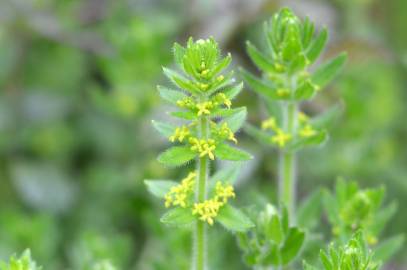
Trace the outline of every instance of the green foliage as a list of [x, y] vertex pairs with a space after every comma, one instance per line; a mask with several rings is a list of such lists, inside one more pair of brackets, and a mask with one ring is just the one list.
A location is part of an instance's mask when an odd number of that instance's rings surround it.
[[253, 267], [280, 266], [286, 265], [294, 261], [294, 260], [298, 255], [304, 242], [305, 235], [303, 231], [297, 227], [289, 225], [289, 219], [287, 211], [284, 207], [280, 215], [272, 205], [267, 205], [264, 211], [260, 212], [255, 223], [257, 227], [244, 234], [242, 233], [238, 235], [239, 245], [243, 251], [246, 264]]
[[382, 209], [381, 208], [385, 192], [384, 187], [378, 188], [360, 189], [356, 182], [339, 179], [337, 182], [335, 195], [328, 192], [324, 192], [324, 204], [328, 218], [332, 226], [332, 231], [335, 236], [341, 239], [349, 239], [356, 231], [363, 230], [370, 244], [375, 244], [379, 235], [395, 211], [393, 203]]
[[337, 247], [333, 244], [331, 244], [327, 252], [321, 250], [320, 255], [320, 260], [323, 267], [319, 268], [311, 266], [304, 262], [304, 270], [315, 270], [319, 269], [330, 270], [376, 270], [380, 268], [380, 264], [374, 261], [372, 252], [367, 247], [363, 238], [363, 234], [360, 232], [354, 235], [345, 245]]
[[6, 262], [0, 262], [0, 269], [3, 270], [40, 270], [43, 268], [38, 266], [37, 266], [36, 262], [32, 260], [30, 250], [25, 250], [21, 256], [17, 258], [18, 257], [12, 256], [9, 261], [10, 262], [4, 263]]
[[[317, 67], [314, 72], [309, 72], [310, 68], [324, 50], [328, 39], [328, 33], [326, 29], [322, 29], [318, 35], [315, 34], [315, 26], [307, 17], [303, 22], [287, 8], [283, 8], [280, 12], [274, 15], [271, 20], [264, 25], [264, 34], [268, 45], [265, 53], [260, 52], [253, 44], [247, 41], [247, 52], [253, 62], [262, 73], [261, 79], [242, 69], [242, 76], [253, 90], [261, 95], [269, 102], [275, 100], [280, 101], [276, 106], [281, 106], [281, 111], [287, 115], [288, 104], [296, 104], [313, 98], [317, 92], [326, 86], [338, 73], [346, 62], [346, 54], [343, 53], [336, 57]], [[308, 117], [304, 114], [297, 116], [297, 108], [292, 114], [290, 112], [291, 126], [284, 122], [288, 117], [281, 119], [278, 115], [274, 115], [269, 119], [263, 122], [262, 126], [263, 130], [259, 130], [252, 126], [248, 127], [248, 132], [262, 142], [271, 145], [275, 145], [286, 150], [295, 152], [306, 146], [321, 145], [327, 140], [326, 126], [313, 126], [313, 119], [308, 120]]]

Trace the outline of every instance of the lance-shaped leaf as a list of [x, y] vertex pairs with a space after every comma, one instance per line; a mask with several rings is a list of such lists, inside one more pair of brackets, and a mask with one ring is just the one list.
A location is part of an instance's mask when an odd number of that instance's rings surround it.
[[176, 105], [177, 103], [177, 101], [181, 100], [187, 97], [183, 92], [177, 90], [173, 90], [159, 85], [157, 88], [161, 97], [165, 100], [172, 104]]
[[227, 56], [220, 61], [219, 62], [213, 69], [210, 73], [209, 76], [214, 76], [220, 72], [228, 67], [231, 62], [232, 59], [231, 54], [228, 54]]
[[163, 164], [169, 166], [180, 166], [192, 160], [196, 155], [196, 153], [191, 150], [190, 147], [186, 146], [175, 146], [166, 150], [157, 157], [158, 161]]
[[337, 118], [343, 113], [344, 107], [342, 103], [340, 103], [333, 106], [310, 120], [311, 125], [316, 129], [327, 128], [334, 123]]
[[218, 143], [220, 144], [216, 145], [215, 154], [216, 157], [222, 160], [237, 161], [243, 161], [252, 159], [252, 156], [243, 150], [232, 147], [227, 144], [223, 143]]
[[169, 192], [172, 187], [177, 185], [178, 183], [174, 181], [168, 180], [145, 180], [144, 182], [147, 187], [148, 191], [155, 196], [159, 198], [164, 198], [167, 193]]
[[312, 98], [316, 92], [315, 87], [311, 82], [312, 81], [306, 80], [308, 81], [303, 82], [296, 90], [294, 94], [294, 98], [297, 100], [304, 100]]
[[172, 209], [168, 211], [161, 217], [160, 221], [165, 224], [172, 226], [183, 226], [188, 225], [195, 221], [197, 219], [196, 218], [192, 213], [191, 209], [187, 208], [178, 207]]
[[319, 220], [320, 220], [321, 212], [322, 193], [320, 189], [318, 189], [315, 191], [304, 200], [299, 206], [297, 213], [297, 222], [299, 226], [305, 228], [310, 229], [317, 225]]
[[314, 33], [315, 27], [314, 23], [310, 21], [309, 17], [306, 17], [303, 24], [303, 29], [302, 34], [303, 32], [302, 38], [303, 48], [308, 48], [312, 39]]
[[221, 124], [226, 123], [232, 132], [235, 132], [239, 130], [243, 125], [245, 121], [247, 116], [247, 112], [246, 108], [241, 108], [240, 110], [230, 116], [226, 117], [221, 123]]
[[267, 72], [274, 71], [274, 66], [272, 62], [264, 55], [253, 45], [248, 41], [247, 40], [246, 45], [247, 51], [251, 59], [256, 66], [261, 70]]
[[347, 58], [347, 53], [343, 53], [331, 60], [321, 65], [314, 73], [311, 78], [313, 83], [319, 87], [321, 89], [325, 87], [339, 72], [343, 67], [345, 63]]
[[234, 72], [232, 71], [230, 72], [224, 76], [223, 80], [219, 81], [217, 80], [212, 84], [210, 88], [205, 94], [208, 96], [209, 96], [223, 88], [228, 86], [234, 83], [235, 81], [234, 76], [233, 78]]
[[325, 47], [326, 43], [328, 39], [328, 32], [326, 28], [324, 27], [320, 32], [317, 38], [314, 39], [311, 44], [307, 52], [306, 53], [307, 58], [310, 62], [310, 64], [314, 63], [315, 61], [320, 55]]
[[254, 227], [254, 225], [252, 221], [241, 211], [239, 209], [235, 208], [228, 204], [224, 205], [219, 211], [218, 215], [215, 219], [220, 223], [227, 229], [234, 232], [244, 232], [253, 227]]
[[228, 117], [240, 112], [241, 111], [245, 109], [245, 107], [237, 107], [239, 108], [229, 109], [225, 109], [223, 108], [212, 111], [210, 115], [213, 119], [214, 118]]
[[183, 58], [185, 54], [185, 48], [180, 45], [181, 44], [175, 43], [174, 42], [173, 51], [175, 61], [179, 67], [183, 68]]
[[159, 121], [152, 120], [152, 124], [155, 129], [162, 135], [167, 138], [174, 134], [176, 127], [170, 124], [161, 122]]
[[196, 113], [189, 111], [178, 111], [174, 112], [171, 112], [169, 113], [170, 115], [181, 119], [188, 120], [196, 120], [198, 118]]
[[271, 85], [265, 83], [261, 80], [245, 70], [241, 68], [240, 71], [244, 79], [252, 89], [253, 90], [267, 98], [272, 99], [283, 99], [277, 93], [277, 91], [275, 87]]
[[240, 171], [240, 166], [242, 165], [238, 163], [238, 165], [232, 165], [218, 171], [212, 176], [209, 182], [209, 191], [213, 190], [217, 182], [220, 181], [224, 183], [228, 183], [232, 185], [236, 180]]
[[250, 124], [246, 123], [244, 127], [244, 131], [251, 136], [260, 142], [267, 145], [271, 145], [271, 135], [268, 133]]
[[193, 84], [194, 83], [176, 72], [170, 69], [163, 67], [164, 74], [177, 86], [184, 90], [189, 92], [193, 94], [199, 94], [200, 90], [197, 86]]
[[281, 256], [282, 262], [284, 265], [292, 261], [298, 254], [303, 244], [305, 236], [304, 232], [295, 227], [288, 229], [288, 234], [285, 240], [281, 249]]
[[231, 100], [235, 98], [241, 91], [243, 88], [243, 82], [240, 83], [236, 85], [232, 86], [231, 86], [225, 89], [223, 92], [227, 98]]
[[297, 151], [302, 148], [308, 146], [317, 146], [321, 145], [327, 141], [328, 139], [328, 134], [325, 130], [321, 130], [323, 131], [320, 131], [316, 134], [312, 136], [304, 138], [300, 137], [296, 139], [290, 144], [287, 146], [287, 150], [292, 151]]
[[374, 255], [374, 259], [377, 261], [387, 261], [400, 250], [403, 246], [404, 241], [405, 239], [404, 235], [397, 235], [385, 240], [385, 241], [381, 242], [375, 249]]

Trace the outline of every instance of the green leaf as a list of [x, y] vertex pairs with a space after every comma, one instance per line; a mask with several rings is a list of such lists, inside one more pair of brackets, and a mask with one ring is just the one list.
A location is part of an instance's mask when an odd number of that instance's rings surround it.
[[311, 125], [316, 129], [328, 128], [328, 127], [332, 125], [339, 116], [343, 113], [344, 107], [342, 103], [340, 103], [335, 105], [323, 112], [319, 115], [315, 117], [310, 120]]
[[403, 247], [404, 239], [404, 235], [398, 235], [390, 238], [382, 242], [375, 248], [374, 253], [374, 260], [386, 262]]
[[303, 269], [306, 270], [319, 270], [319, 269], [309, 264], [305, 261], [303, 261]]
[[222, 160], [239, 161], [243, 161], [252, 159], [252, 156], [246, 152], [242, 150], [232, 147], [227, 144], [223, 143], [219, 143], [216, 147], [215, 152], [215, 156], [220, 159]]
[[223, 70], [227, 68], [230, 64], [232, 60], [231, 54], [228, 54], [227, 56], [220, 61], [210, 73], [209, 75], [210, 77], [214, 76]]
[[268, 227], [266, 230], [267, 236], [277, 244], [280, 244], [283, 238], [283, 232], [281, 226], [280, 220], [278, 215], [276, 214], [271, 216], [270, 223]]
[[173, 181], [167, 180], [145, 180], [144, 182], [147, 187], [148, 191], [155, 196], [159, 198], [164, 198], [165, 195], [170, 191], [171, 187], [175, 186], [179, 183]]
[[323, 64], [319, 67], [317, 69], [312, 76], [312, 82], [316, 85], [321, 89], [325, 87], [339, 72], [343, 67], [347, 59], [347, 53], [343, 53], [331, 60]]
[[188, 120], [196, 120], [198, 117], [196, 113], [189, 111], [178, 111], [174, 112], [171, 112], [169, 113], [170, 115], [181, 119]]
[[190, 147], [186, 146], [175, 146], [168, 149], [159, 155], [158, 160], [161, 163], [168, 166], [180, 166], [190, 161], [195, 158], [196, 154], [196, 153], [191, 150]]
[[238, 165], [233, 165], [227, 166], [227, 167], [217, 171], [211, 178], [210, 183], [210, 184], [214, 186], [215, 185], [217, 181], [225, 182], [231, 184], [233, 184], [236, 180], [240, 171], [240, 164]]
[[242, 108], [242, 109], [231, 115], [226, 118], [225, 117], [221, 123], [227, 123], [228, 126], [232, 132], [235, 132], [239, 130], [243, 125], [245, 121], [247, 116], [247, 112], [246, 108]]
[[173, 52], [175, 61], [178, 65], [178, 66], [182, 68], [183, 66], [183, 58], [185, 54], [185, 48], [183, 47], [179, 44], [175, 42], [173, 46]]
[[228, 204], [224, 205], [219, 211], [218, 215], [216, 218], [217, 221], [222, 224], [225, 228], [234, 232], [244, 232], [253, 227], [255, 227], [253, 223], [244, 213]]
[[266, 250], [264, 251], [264, 255], [262, 256], [261, 261], [263, 265], [272, 265], [277, 266], [281, 265], [281, 253], [277, 244], [271, 243], [270, 244]]
[[261, 80], [250, 73], [241, 68], [240, 71], [244, 79], [252, 89], [252, 90], [265, 97], [273, 100], [276, 99], [283, 99], [277, 93], [277, 92], [274, 86], [265, 83]]
[[[326, 270], [332, 270], [334, 269], [332, 264], [330, 260], [329, 259], [328, 255], [322, 250], [320, 252], [320, 259], [323, 265]], [[334, 251], [332, 247], [330, 250], [330, 251]]]
[[305, 228], [311, 229], [317, 225], [319, 220], [320, 220], [321, 210], [321, 199], [322, 193], [320, 189], [318, 189], [315, 191], [304, 200], [299, 206], [297, 213], [297, 222], [300, 227]]
[[244, 127], [244, 131], [252, 137], [259, 141], [260, 142], [267, 145], [271, 145], [271, 135], [264, 131], [250, 124], [246, 123]]
[[300, 250], [304, 241], [305, 236], [304, 232], [300, 231], [298, 228], [294, 227], [288, 230], [288, 233], [286, 238], [281, 249], [281, 254], [282, 262], [284, 265], [289, 263], [290, 262], [296, 257]]
[[159, 85], [158, 84], [157, 88], [161, 97], [165, 100], [172, 104], [176, 105], [177, 103], [177, 101], [181, 100], [187, 97], [183, 92], [177, 90], [173, 90]]
[[274, 70], [274, 66], [272, 62], [264, 55], [253, 45], [248, 41], [246, 43], [247, 52], [249, 56], [255, 65], [261, 70], [267, 72], [273, 71]]
[[300, 137], [295, 140], [289, 145], [288, 144], [287, 149], [290, 151], [297, 151], [306, 146], [317, 146], [321, 145], [327, 141], [328, 139], [328, 135], [327, 131], [323, 130], [321, 131], [320, 131], [316, 134], [312, 136], [304, 138]]
[[192, 213], [191, 209], [187, 208], [178, 207], [172, 209], [168, 211], [161, 217], [160, 221], [165, 224], [172, 226], [183, 226], [188, 225], [195, 221], [196, 217], [192, 215]]
[[304, 100], [312, 98], [316, 92], [315, 87], [309, 80], [307, 80], [299, 86], [296, 90], [294, 94], [294, 98], [297, 100]]
[[325, 212], [331, 224], [339, 224], [340, 222], [340, 220], [338, 210], [338, 206], [334, 196], [327, 190], [324, 190], [323, 193], [322, 200], [323, 198], [323, 203], [325, 210]]
[[193, 94], [198, 94], [200, 93], [200, 89], [196, 86], [189, 80], [176, 72], [170, 69], [163, 67], [164, 74], [177, 86], [184, 90], [189, 92]]
[[307, 58], [310, 62], [310, 64], [314, 63], [315, 61], [320, 55], [325, 47], [326, 44], [328, 39], [328, 32], [326, 28], [324, 27], [320, 32], [317, 38], [314, 39], [311, 44], [307, 52], [306, 53]]
[[167, 138], [174, 134], [175, 128], [176, 127], [170, 124], [165, 123], [158, 121], [152, 120], [152, 124], [155, 129], [161, 134], [165, 137]]
[[243, 88], [243, 82], [239, 83], [239, 84], [226, 88], [223, 92], [226, 96], [227, 98], [231, 100], [235, 98], [241, 91]]

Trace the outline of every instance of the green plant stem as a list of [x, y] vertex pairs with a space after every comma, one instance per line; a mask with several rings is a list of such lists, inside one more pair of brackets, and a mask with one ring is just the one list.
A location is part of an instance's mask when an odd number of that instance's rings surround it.
[[[206, 238], [206, 224], [201, 221], [197, 221], [195, 230], [194, 245], [195, 270], [204, 270], [206, 267], [207, 243]], [[206, 186], [208, 179], [209, 171], [208, 164], [209, 166], [209, 161], [207, 156], [198, 158], [198, 181], [196, 187], [196, 202], [203, 202], [206, 198]], [[199, 124], [198, 128], [200, 133], [200, 138], [204, 139], [208, 139], [208, 119], [205, 117], [201, 117], [199, 120]]]
[[[279, 166], [280, 170], [279, 175], [279, 191], [280, 201], [287, 207], [289, 214], [291, 222], [295, 222], [295, 213], [296, 191], [295, 193], [296, 185], [296, 156], [295, 152], [285, 149], [280, 150], [279, 162]], [[292, 101], [283, 104], [283, 126], [286, 132], [292, 135], [294, 134], [297, 127], [297, 103]], [[295, 89], [295, 83], [292, 83], [292, 79], [290, 85], [291, 89]]]

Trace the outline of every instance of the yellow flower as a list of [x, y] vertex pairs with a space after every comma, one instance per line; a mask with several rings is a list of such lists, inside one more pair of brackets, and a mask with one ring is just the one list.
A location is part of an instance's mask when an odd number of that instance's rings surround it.
[[210, 109], [214, 108], [213, 107], [213, 103], [210, 101], [205, 102], [196, 104], [196, 109], [197, 107], [198, 111], [197, 115], [200, 116], [204, 114], [209, 115], [210, 113]]
[[308, 124], [299, 131], [300, 136], [303, 137], [307, 138], [313, 136], [317, 133], [315, 129], [314, 130], [312, 126]]
[[226, 204], [228, 199], [235, 197], [234, 188], [229, 184], [222, 184], [222, 182], [218, 181], [215, 187], [215, 197], [211, 199], [206, 200], [200, 203], [195, 203], [192, 210], [192, 215], [199, 215], [199, 219], [203, 221], [208, 223], [209, 225], [213, 225], [215, 219], [218, 214], [220, 209]]
[[222, 75], [221, 75], [217, 77], [217, 81], [221, 82], [222, 81], [224, 80], [224, 76]]
[[308, 122], [309, 118], [305, 113], [301, 112], [299, 112], [298, 116], [300, 123], [304, 123]]
[[206, 140], [202, 139], [200, 140], [196, 138], [190, 138], [188, 142], [192, 145], [190, 149], [193, 151], [198, 152], [200, 157], [204, 157], [206, 154], [212, 160], [214, 160], [215, 157], [213, 152], [216, 148], [215, 140], [211, 139]]
[[289, 89], [281, 88], [277, 90], [277, 95], [280, 97], [288, 97], [290, 95], [290, 91]]
[[202, 145], [202, 151], [200, 153], [200, 157], [204, 157], [206, 154], [212, 160], [214, 160], [215, 157], [213, 152], [216, 148], [215, 143], [215, 141], [210, 139], [208, 141], [203, 144]]
[[174, 134], [173, 135], [169, 137], [169, 141], [174, 142], [177, 140], [180, 142], [181, 142], [190, 135], [190, 131], [187, 126], [176, 127]]
[[227, 98], [227, 96], [223, 93], [218, 93], [215, 97], [215, 103], [220, 102], [218, 103], [223, 103], [226, 107], [230, 109], [230, 108], [232, 104], [231, 100]]
[[228, 199], [230, 198], [234, 198], [235, 196], [234, 189], [232, 185], [228, 184], [223, 185], [222, 182], [218, 181], [216, 184], [215, 188], [216, 196], [219, 199], [221, 199], [222, 204], [226, 204]]
[[291, 134], [286, 133], [282, 130], [281, 129], [277, 129], [277, 134], [272, 137], [272, 142], [277, 144], [280, 147], [284, 147], [288, 141], [290, 141], [292, 137]]
[[261, 124], [261, 128], [264, 130], [271, 129], [273, 130], [277, 128], [277, 123], [275, 118], [273, 117], [271, 117], [266, 120], [264, 120]]
[[187, 97], [183, 99], [177, 101], [176, 105], [182, 108], [190, 108], [190, 109], [195, 107], [195, 103], [193, 99], [191, 97]]
[[199, 219], [203, 221], [208, 223], [209, 225], [213, 225], [214, 221], [214, 219], [218, 214], [219, 210], [222, 205], [223, 204], [215, 199], [211, 199], [209, 200], [205, 200], [204, 202], [200, 203], [195, 203], [192, 211], [193, 215], [199, 215]]
[[189, 207], [188, 206], [188, 200], [193, 193], [193, 188], [195, 184], [196, 172], [190, 172], [187, 177], [181, 180], [181, 183], [175, 186], [171, 187], [170, 191], [164, 196], [165, 202], [165, 207], [167, 208], [171, 206], [179, 206], [183, 208]]

